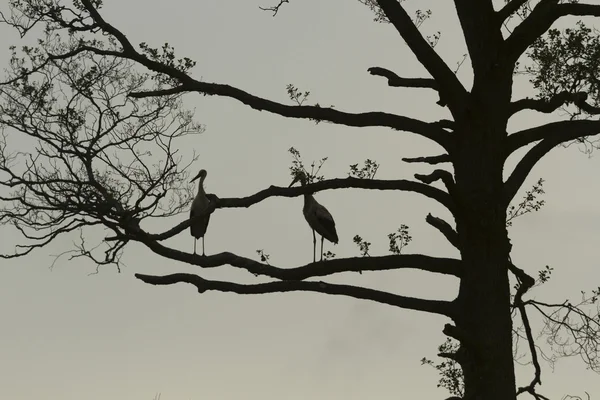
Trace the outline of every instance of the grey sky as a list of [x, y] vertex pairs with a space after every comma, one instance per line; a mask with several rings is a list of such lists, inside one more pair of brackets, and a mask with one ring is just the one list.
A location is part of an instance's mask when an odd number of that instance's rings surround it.
[[[446, 392], [436, 388], [436, 372], [418, 363], [423, 356], [433, 357], [442, 340], [443, 318], [347, 298], [304, 293], [252, 296], [212, 293], [200, 295], [190, 286], [150, 287], [133, 278], [133, 273], [199, 272], [196, 268], [165, 260], [134, 244], [127, 250], [121, 275], [108, 266], [92, 277], [95, 266], [83, 260], [59, 261], [51, 271], [52, 255], [70, 249], [71, 236], [25, 258], [3, 262], [0, 271], [0, 398], [17, 400], [124, 399], [148, 400], [161, 391], [163, 400], [204, 399], [396, 399], [407, 394], [420, 399], [444, 399]], [[135, 44], [144, 41], [156, 47], [168, 42], [176, 47], [177, 55], [197, 60], [194, 77], [232, 85], [270, 99], [287, 102], [285, 87], [289, 82], [311, 92], [310, 101], [349, 111], [383, 110], [431, 121], [447, 116], [435, 103], [437, 97], [432, 91], [388, 88], [384, 79], [368, 75], [367, 67], [383, 66], [405, 76], [423, 76], [423, 70], [391, 26], [373, 23], [371, 11], [356, 1], [293, 1], [275, 18], [257, 8], [257, 1], [150, 2], [140, 0], [106, 1], [104, 16], [124, 31]], [[201, 156], [194, 169], [207, 168], [206, 190], [228, 198], [245, 196], [272, 185], [289, 184], [290, 146], [296, 147], [307, 161], [329, 156], [323, 172], [328, 177], [345, 176], [349, 165], [371, 158], [381, 163], [378, 178], [411, 178], [414, 173], [431, 171], [429, 166], [403, 164], [400, 157], [436, 154], [439, 148], [413, 135], [384, 129], [360, 129], [288, 119], [251, 109], [233, 100], [189, 94], [185, 99], [187, 107], [196, 108], [196, 119], [207, 126], [206, 134], [181, 143], [181, 149], [195, 149]], [[547, 205], [538, 213], [517, 219], [511, 229], [514, 262], [533, 274], [546, 265], [556, 268], [551, 282], [533, 293], [538, 298], [557, 302], [599, 286], [597, 246], [600, 241], [598, 158], [588, 158], [573, 147], [553, 150], [534, 170], [524, 188], [544, 176]], [[373, 243], [372, 254], [387, 254], [386, 235], [403, 223], [409, 225], [413, 239], [407, 252], [456, 257], [456, 252], [423, 220], [428, 213], [449, 217], [437, 204], [416, 194], [345, 190], [321, 192], [315, 197], [330, 210], [336, 220], [341, 244], [327, 247], [341, 257], [359, 254], [351, 238], [357, 233]], [[279, 267], [302, 265], [311, 260], [312, 238], [301, 212], [302, 199], [270, 199], [247, 210], [218, 210], [211, 218], [205, 244], [208, 255], [227, 250], [243, 256], [256, 257], [255, 249], [264, 249]], [[453, 299], [458, 281], [411, 270], [382, 273], [348, 274], [335, 279], [427, 298]], [[576, 359], [559, 361], [553, 374], [546, 365], [542, 393], [556, 400], [566, 393], [600, 395], [600, 379]], [[422, 28], [427, 33], [444, 32], [437, 49], [452, 67], [465, 53], [452, 3], [428, 1], [435, 14]], [[250, 282], [253, 277], [225, 266], [218, 271], [201, 271], [204, 276]], [[193, 242], [186, 230], [169, 244], [191, 252]], [[530, 113], [512, 124], [514, 130], [545, 120]], [[18, 238], [2, 227], [2, 251], [10, 251]], [[184, 216], [154, 224], [156, 232], [180, 222]], [[4, 49], [15, 40], [3, 26], [0, 44]], [[529, 368], [518, 369], [520, 383], [530, 380]], [[469, 83], [467, 62], [459, 75]], [[527, 90], [515, 89], [515, 96], [527, 96]], [[8, 52], [4, 51], [0, 63], [6, 65]]]

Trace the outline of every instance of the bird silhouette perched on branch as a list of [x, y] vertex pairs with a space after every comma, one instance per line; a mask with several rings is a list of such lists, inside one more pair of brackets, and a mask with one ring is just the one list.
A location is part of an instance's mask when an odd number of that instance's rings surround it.
[[[321, 254], [320, 261], [323, 261], [323, 244], [325, 239], [335, 244], [338, 244], [338, 237], [335, 225], [335, 221], [330, 213], [324, 206], [317, 202], [311, 194], [304, 194], [304, 200], [303, 213], [306, 220], [313, 232], [313, 262], [316, 262], [316, 241], [315, 230], [321, 237]], [[303, 187], [307, 184], [307, 176], [302, 172], [297, 172], [294, 179], [289, 186], [290, 187], [299, 181]]]
[[[191, 183], [200, 178], [199, 183], [198, 192], [192, 203], [190, 214], [190, 219], [191, 219], [203, 212], [208, 206], [210, 202], [209, 198], [206, 195], [203, 185], [207, 174], [206, 170], [202, 169], [190, 182]], [[190, 227], [191, 234], [194, 238], [194, 254], [196, 254], [196, 245], [197, 239], [202, 238], [202, 255], [205, 256], [204, 239], [210, 219], [210, 214], [207, 214], [205, 217], [200, 219], [200, 221], [194, 222]]]

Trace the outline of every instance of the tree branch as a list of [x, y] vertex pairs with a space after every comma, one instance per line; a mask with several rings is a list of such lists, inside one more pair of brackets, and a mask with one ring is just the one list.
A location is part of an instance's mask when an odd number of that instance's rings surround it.
[[[123, 52], [113, 52], [116, 56], [130, 59], [137, 62], [152, 71], [166, 75], [179, 81], [181, 85], [174, 89], [179, 93], [185, 91], [193, 91], [208, 95], [216, 95], [235, 99], [257, 110], [262, 110], [274, 113], [285, 117], [309, 119], [317, 121], [326, 121], [338, 124], [357, 127], [376, 126], [388, 127], [398, 130], [409, 131], [429, 138], [448, 150], [449, 143], [447, 133], [432, 124], [410, 118], [382, 112], [370, 112], [354, 114], [338, 111], [332, 108], [328, 108], [317, 106], [292, 106], [279, 103], [256, 96], [234, 87], [224, 84], [201, 82], [192, 78], [186, 73], [172, 66], [150, 59], [135, 50], [125, 35], [103, 19], [89, 0], [82, 0], [82, 2], [96, 23], [103, 31], [111, 34], [122, 44]], [[155, 91], [131, 93], [130, 95], [137, 98], [151, 96], [164, 93]], [[85, 51], [89, 51], [99, 54], [106, 54], [106, 50], [86, 46]], [[67, 58], [83, 50], [77, 49], [64, 55], [53, 57]], [[411, 25], [416, 31], [420, 35], [408, 17]], [[456, 77], [452, 76], [457, 83]]]
[[531, 326], [526, 310], [525, 305], [523, 301], [523, 297], [527, 291], [533, 287], [535, 283], [535, 279], [529, 275], [523, 270], [517, 267], [511, 262], [509, 262], [509, 269], [517, 278], [519, 282], [515, 296], [514, 303], [520, 313], [524, 328], [535, 371], [533, 378], [529, 385], [519, 388], [516, 394], [517, 396], [525, 392], [531, 393], [532, 395], [536, 395], [535, 391], [535, 387], [537, 384], [541, 384], [541, 367], [539, 363], [535, 341], [533, 337]]
[[557, 5], [559, 15], [560, 17], [569, 15], [574, 16], [600, 16], [600, 5], [596, 5], [577, 3], [565, 3]]
[[573, 3], [559, 4], [559, 0], [544, 0], [539, 2], [528, 17], [514, 29], [512, 34], [505, 40], [507, 56], [516, 61], [534, 41], [550, 28], [552, 24], [562, 17], [567, 16], [600, 16], [600, 6], [598, 5]]
[[[439, 89], [436, 81], [431, 78], [403, 78], [391, 71], [381, 67], [369, 67], [368, 72], [372, 75], [386, 77], [388, 80], [388, 85], [392, 87], [422, 88], [428, 88], [433, 89], [439, 92]], [[442, 100], [440, 95], [440, 99], [435, 103], [443, 107], [447, 105], [445, 101]]]
[[555, 122], [523, 130], [510, 135], [507, 139], [506, 151], [505, 155], [508, 156], [520, 148], [528, 145], [534, 142], [545, 139], [550, 139], [558, 144], [564, 142], [588, 136], [592, 136], [600, 133], [600, 121], [594, 120], [575, 120], [573, 121], [563, 121]]
[[426, 222], [432, 226], [440, 231], [445, 237], [455, 248], [459, 249], [458, 236], [457, 232], [451, 227], [449, 223], [442, 219], [434, 216], [432, 214], [428, 214], [426, 218]]
[[442, 97], [449, 105], [450, 110], [454, 113], [458, 111], [464, 107], [464, 100], [467, 95], [467, 91], [452, 71], [423, 37], [406, 12], [397, 0], [376, 0], [380, 7], [420, 62], [427, 70], [437, 83]]
[[430, 164], [432, 165], [441, 163], [450, 162], [451, 162], [451, 160], [450, 155], [446, 154], [441, 154], [443, 155], [411, 158], [402, 158], [402, 161], [409, 163], [416, 163], [420, 162]]
[[591, 115], [600, 114], [600, 107], [596, 107], [591, 105], [586, 102], [588, 95], [586, 92], [579, 92], [573, 93], [565, 91], [557, 94], [548, 100], [542, 99], [537, 99], [525, 98], [511, 103], [510, 108], [510, 114], [513, 115], [521, 111], [528, 109], [538, 111], [544, 113], [551, 113], [566, 104], [573, 103], [582, 110]]
[[[361, 179], [349, 177], [321, 181], [304, 186], [290, 188], [273, 186], [249, 196], [241, 198], [226, 198], [220, 199], [214, 194], [207, 195], [211, 201], [205, 213], [210, 213], [218, 208], [247, 208], [264, 200], [271, 197], [296, 197], [307, 193], [312, 194], [321, 191], [332, 189], [344, 189], [353, 188], [383, 190], [398, 190], [414, 192], [422, 194], [439, 202], [452, 212], [455, 208], [452, 198], [442, 190], [422, 183], [405, 180], [387, 180]], [[160, 234], [150, 235], [153, 240], [165, 240], [181, 232], [191, 226], [192, 220], [187, 220]]]
[[582, 299], [576, 304], [572, 304], [569, 300], [556, 304], [550, 304], [534, 300], [523, 301], [526, 306], [533, 306], [544, 318], [544, 327], [542, 332], [547, 335], [547, 343], [561, 356], [568, 357], [579, 355], [591, 370], [600, 373], [600, 309], [598, 305], [599, 289], [594, 289], [591, 294], [581, 293]]
[[503, 22], [507, 19], [513, 14], [518, 11], [520, 7], [524, 5], [528, 0], [512, 0], [503, 7], [503, 8], [499, 10], [496, 14], [499, 20], [499, 21]]
[[422, 88], [429, 88], [438, 91], [438, 86], [435, 80], [431, 78], [404, 78], [400, 77], [393, 72], [387, 69], [380, 67], [370, 67], [367, 71], [372, 75], [376, 76], [380, 76], [384, 77], [388, 79], [388, 85], [394, 87]]
[[279, 4], [269, 7], [260, 7], [258, 8], [264, 11], [269, 11], [273, 12], [273, 17], [275, 17], [279, 11], [280, 7], [285, 3], [289, 3], [289, 0], [279, 0]]
[[[403, 116], [382, 112], [349, 113], [325, 107], [315, 106], [307, 106], [287, 105], [279, 103], [256, 96], [234, 87], [224, 84], [197, 82], [190, 86], [190, 90], [209, 95], [215, 95], [233, 98], [259, 111], [266, 111], [286, 117], [308, 119], [318, 121], [326, 121], [338, 124], [355, 127], [365, 127], [372, 126], [389, 127], [395, 130], [413, 132], [434, 141], [445, 149], [450, 150], [449, 134], [434, 124]], [[131, 94], [136, 98], [136, 94]]]
[[449, 193], [453, 191], [455, 185], [453, 177], [451, 173], [444, 170], [438, 169], [427, 175], [415, 174], [415, 178], [421, 181], [426, 184], [430, 184], [438, 180], [442, 180], [447, 189]]
[[596, 135], [600, 133], [600, 121], [583, 120], [567, 121], [556, 122], [537, 127], [524, 130], [508, 136], [506, 157], [519, 148], [541, 139], [541, 141], [532, 148], [528, 152], [517, 165], [510, 176], [505, 183], [504, 191], [507, 204], [511, 201], [536, 163], [547, 153], [556, 146], [564, 142], [588, 136]]
[[225, 265], [230, 265], [237, 268], [244, 269], [253, 274], [266, 276], [282, 280], [302, 280], [313, 277], [330, 275], [345, 272], [377, 271], [410, 268], [435, 273], [450, 275], [459, 277], [461, 273], [461, 264], [460, 260], [448, 258], [439, 258], [416, 254], [404, 254], [364, 258], [360, 257], [341, 259], [336, 259], [320, 262], [310, 263], [304, 266], [292, 268], [281, 268], [236, 255], [228, 252], [221, 253], [210, 256], [203, 256], [187, 253], [167, 247], [161, 244], [150, 234], [138, 229], [126, 236], [127, 239], [141, 242], [155, 253], [169, 259], [204, 268], [213, 268]]
[[228, 282], [208, 280], [192, 274], [178, 273], [164, 276], [156, 276], [140, 274], [135, 274], [136, 277], [146, 283], [154, 285], [169, 285], [179, 283], [188, 283], [197, 287], [199, 293], [212, 290], [224, 292], [232, 292], [240, 294], [258, 294], [300, 291], [318, 292], [333, 295], [342, 295], [362, 299], [369, 300], [402, 308], [444, 315], [450, 317], [454, 314], [453, 303], [445, 301], [427, 300], [402, 296], [371, 289], [353, 286], [320, 282], [288, 281], [280, 281], [257, 284], [240, 284]]

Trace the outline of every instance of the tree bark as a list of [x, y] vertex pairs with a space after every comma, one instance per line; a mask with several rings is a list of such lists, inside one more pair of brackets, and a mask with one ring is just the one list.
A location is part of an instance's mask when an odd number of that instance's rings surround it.
[[459, 249], [461, 253], [464, 270], [456, 303], [458, 314], [455, 320], [456, 328], [450, 333], [462, 343], [457, 359], [463, 368], [465, 388], [465, 399], [508, 400], [517, 398], [512, 349], [512, 321], [510, 311], [510, 288], [508, 274], [508, 263], [511, 246], [506, 228], [506, 204], [503, 194], [503, 175], [504, 157], [501, 150], [505, 143], [512, 82], [512, 71], [497, 64], [496, 60], [490, 60], [485, 85], [479, 79], [479, 85], [473, 88], [463, 119], [458, 121], [456, 133], [459, 142], [454, 159], [455, 175], [455, 193], [458, 212], [456, 219]]

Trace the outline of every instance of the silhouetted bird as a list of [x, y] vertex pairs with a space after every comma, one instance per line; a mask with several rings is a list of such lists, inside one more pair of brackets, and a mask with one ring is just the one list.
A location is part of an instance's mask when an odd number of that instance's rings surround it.
[[[303, 213], [307, 222], [313, 231], [313, 262], [316, 262], [316, 241], [315, 230], [321, 237], [321, 256], [320, 260], [322, 261], [323, 257], [323, 243], [325, 239], [337, 245], [338, 241], [338, 237], [335, 226], [335, 222], [331, 214], [324, 206], [317, 202], [311, 194], [304, 194], [304, 200]], [[289, 186], [290, 187], [299, 181], [303, 187], [308, 182], [304, 173], [297, 173], [295, 178]]]
[[[203, 169], [190, 181], [192, 182], [199, 178], [200, 178], [197, 197], [193, 200], [190, 212], [190, 218], [193, 218], [203, 212], [208, 206], [210, 202], [205, 193], [203, 185], [205, 179], [207, 175], [207, 171]], [[210, 213], [198, 221], [193, 223], [190, 227], [191, 234], [194, 238], [194, 254], [196, 254], [196, 243], [197, 239], [202, 238], [202, 255], [205, 256], [204, 243], [204, 238], [210, 218]]]

